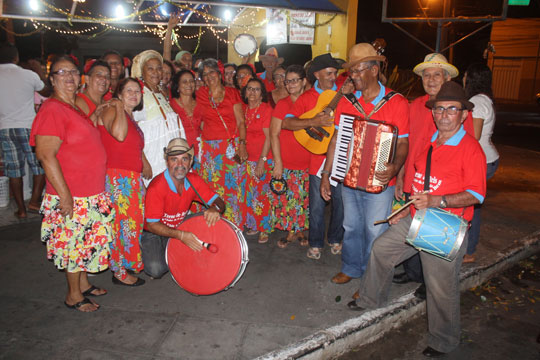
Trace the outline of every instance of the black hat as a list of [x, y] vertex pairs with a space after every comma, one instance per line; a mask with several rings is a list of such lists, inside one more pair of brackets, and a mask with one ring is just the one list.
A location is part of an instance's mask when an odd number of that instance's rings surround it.
[[326, 53], [318, 56], [313, 59], [312, 61], [308, 73], [312, 74], [323, 69], [330, 67], [337, 69], [340, 69], [341, 67], [340, 63], [336, 59], [332, 57], [330, 53]]
[[464, 108], [468, 110], [473, 110], [474, 104], [467, 99], [465, 92], [462, 86], [453, 81], [449, 81], [444, 83], [435, 98], [426, 102], [426, 106], [430, 108], [434, 107], [436, 102], [443, 101], [453, 101], [460, 102]]

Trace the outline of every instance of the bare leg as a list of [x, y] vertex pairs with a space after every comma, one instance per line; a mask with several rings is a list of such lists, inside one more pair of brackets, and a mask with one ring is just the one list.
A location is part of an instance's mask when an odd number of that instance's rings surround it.
[[10, 190], [14, 197], [16, 204], [18, 208], [17, 213], [16, 211], [15, 216], [19, 218], [23, 218], [27, 217], [26, 208], [25, 208], [23, 192], [23, 184], [22, 177], [17, 177], [15, 178], [9, 178]]
[[[80, 287], [80, 281], [83, 273], [86, 277], [86, 273], [82, 272], [71, 273], [66, 271], [66, 275], [68, 286], [68, 291], [65, 302], [69, 305], [73, 305], [78, 303], [84, 299]], [[98, 310], [98, 305], [94, 303], [90, 304], [85, 304], [81, 306], [78, 310], [84, 312], [92, 312]]]
[[41, 203], [41, 197], [45, 184], [45, 175], [41, 174], [42, 175], [34, 175], [33, 178], [33, 183], [32, 196], [28, 205], [30, 205], [28, 207], [33, 209], [35, 210], [39, 210]]
[[[86, 291], [87, 290], [92, 286], [89, 281], [87, 272], [81, 272], [80, 279], [80, 287], [81, 293]], [[107, 291], [103, 289], [97, 289], [92, 292], [93, 295], [98, 296], [103, 295], [107, 293]]]

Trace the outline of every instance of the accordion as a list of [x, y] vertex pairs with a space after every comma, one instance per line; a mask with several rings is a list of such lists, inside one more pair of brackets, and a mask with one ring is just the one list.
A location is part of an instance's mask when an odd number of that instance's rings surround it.
[[380, 183], [375, 177], [375, 172], [387, 170], [385, 164], [394, 161], [398, 129], [394, 126], [377, 120], [366, 120], [357, 116], [342, 114], [340, 118], [340, 123], [336, 140], [336, 145], [331, 175], [332, 179], [341, 182], [346, 186], [372, 193], [381, 193], [387, 186]]

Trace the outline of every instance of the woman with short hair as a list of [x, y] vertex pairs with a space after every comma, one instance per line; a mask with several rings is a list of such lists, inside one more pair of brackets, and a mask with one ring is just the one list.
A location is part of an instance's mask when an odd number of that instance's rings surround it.
[[114, 212], [110, 200], [105, 191], [105, 181], [107, 156], [98, 130], [93, 123], [75, 104], [77, 91], [80, 83], [80, 73], [71, 58], [63, 56], [53, 62], [49, 76], [54, 95], [43, 103], [33, 123], [30, 139], [31, 145], [36, 146], [36, 155], [44, 168], [47, 181], [46, 190], [41, 209], [43, 216], [41, 235], [42, 241], [47, 243], [47, 255], [58, 269], [65, 270], [68, 288], [64, 303], [69, 308], [84, 312], [98, 311], [99, 305], [87, 297], [106, 295], [106, 291], [89, 284], [87, 272], [96, 273], [108, 268], [109, 247], [114, 235], [111, 226], [114, 216]]

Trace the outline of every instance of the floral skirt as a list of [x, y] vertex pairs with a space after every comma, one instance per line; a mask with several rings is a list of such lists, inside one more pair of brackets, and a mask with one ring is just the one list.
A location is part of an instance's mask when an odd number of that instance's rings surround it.
[[246, 217], [246, 227], [250, 230], [256, 230], [265, 233], [271, 233], [273, 229], [272, 208], [271, 204], [274, 194], [270, 189], [270, 184], [272, 164], [272, 160], [267, 160], [264, 165], [264, 171], [263, 176], [259, 179], [255, 174], [255, 170], [257, 162], [247, 160], [246, 183], [245, 211]]
[[309, 175], [308, 170], [295, 170], [283, 169], [283, 178], [287, 183], [287, 191], [281, 195], [274, 195], [273, 202], [275, 225], [273, 226], [277, 229], [296, 232], [305, 230], [309, 228]]
[[199, 167], [196, 170], [203, 179], [224, 201], [226, 205], [226, 209], [223, 216], [240, 228], [244, 226], [245, 218], [243, 211], [244, 194], [246, 187], [245, 180], [246, 164], [238, 164], [234, 160], [226, 158], [226, 151], [228, 144], [228, 140], [203, 140], [201, 142]]
[[114, 241], [110, 244], [111, 255], [109, 264], [112, 271], [116, 273], [123, 281], [127, 276], [126, 269], [138, 272], [143, 271], [143, 266], [140, 245], [144, 222], [144, 199], [145, 191], [141, 175], [141, 173], [120, 169], [107, 169], [106, 184], [106, 190], [111, 196], [111, 201], [116, 213], [113, 224]]
[[44, 215], [41, 230], [41, 240], [47, 243], [47, 258], [52, 259], [57, 269], [65, 269], [69, 272], [98, 272], [107, 269], [109, 265], [110, 244], [113, 239], [113, 234], [111, 224], [114, 218], [114, 210], [107, 194], [103, 193], [87, 197], [73, 197], [74, 207], [73, 217], [68, 218], [61, 216], [59, 207], [60, 199], [58, 195], [45, 194], [40, 211]]

